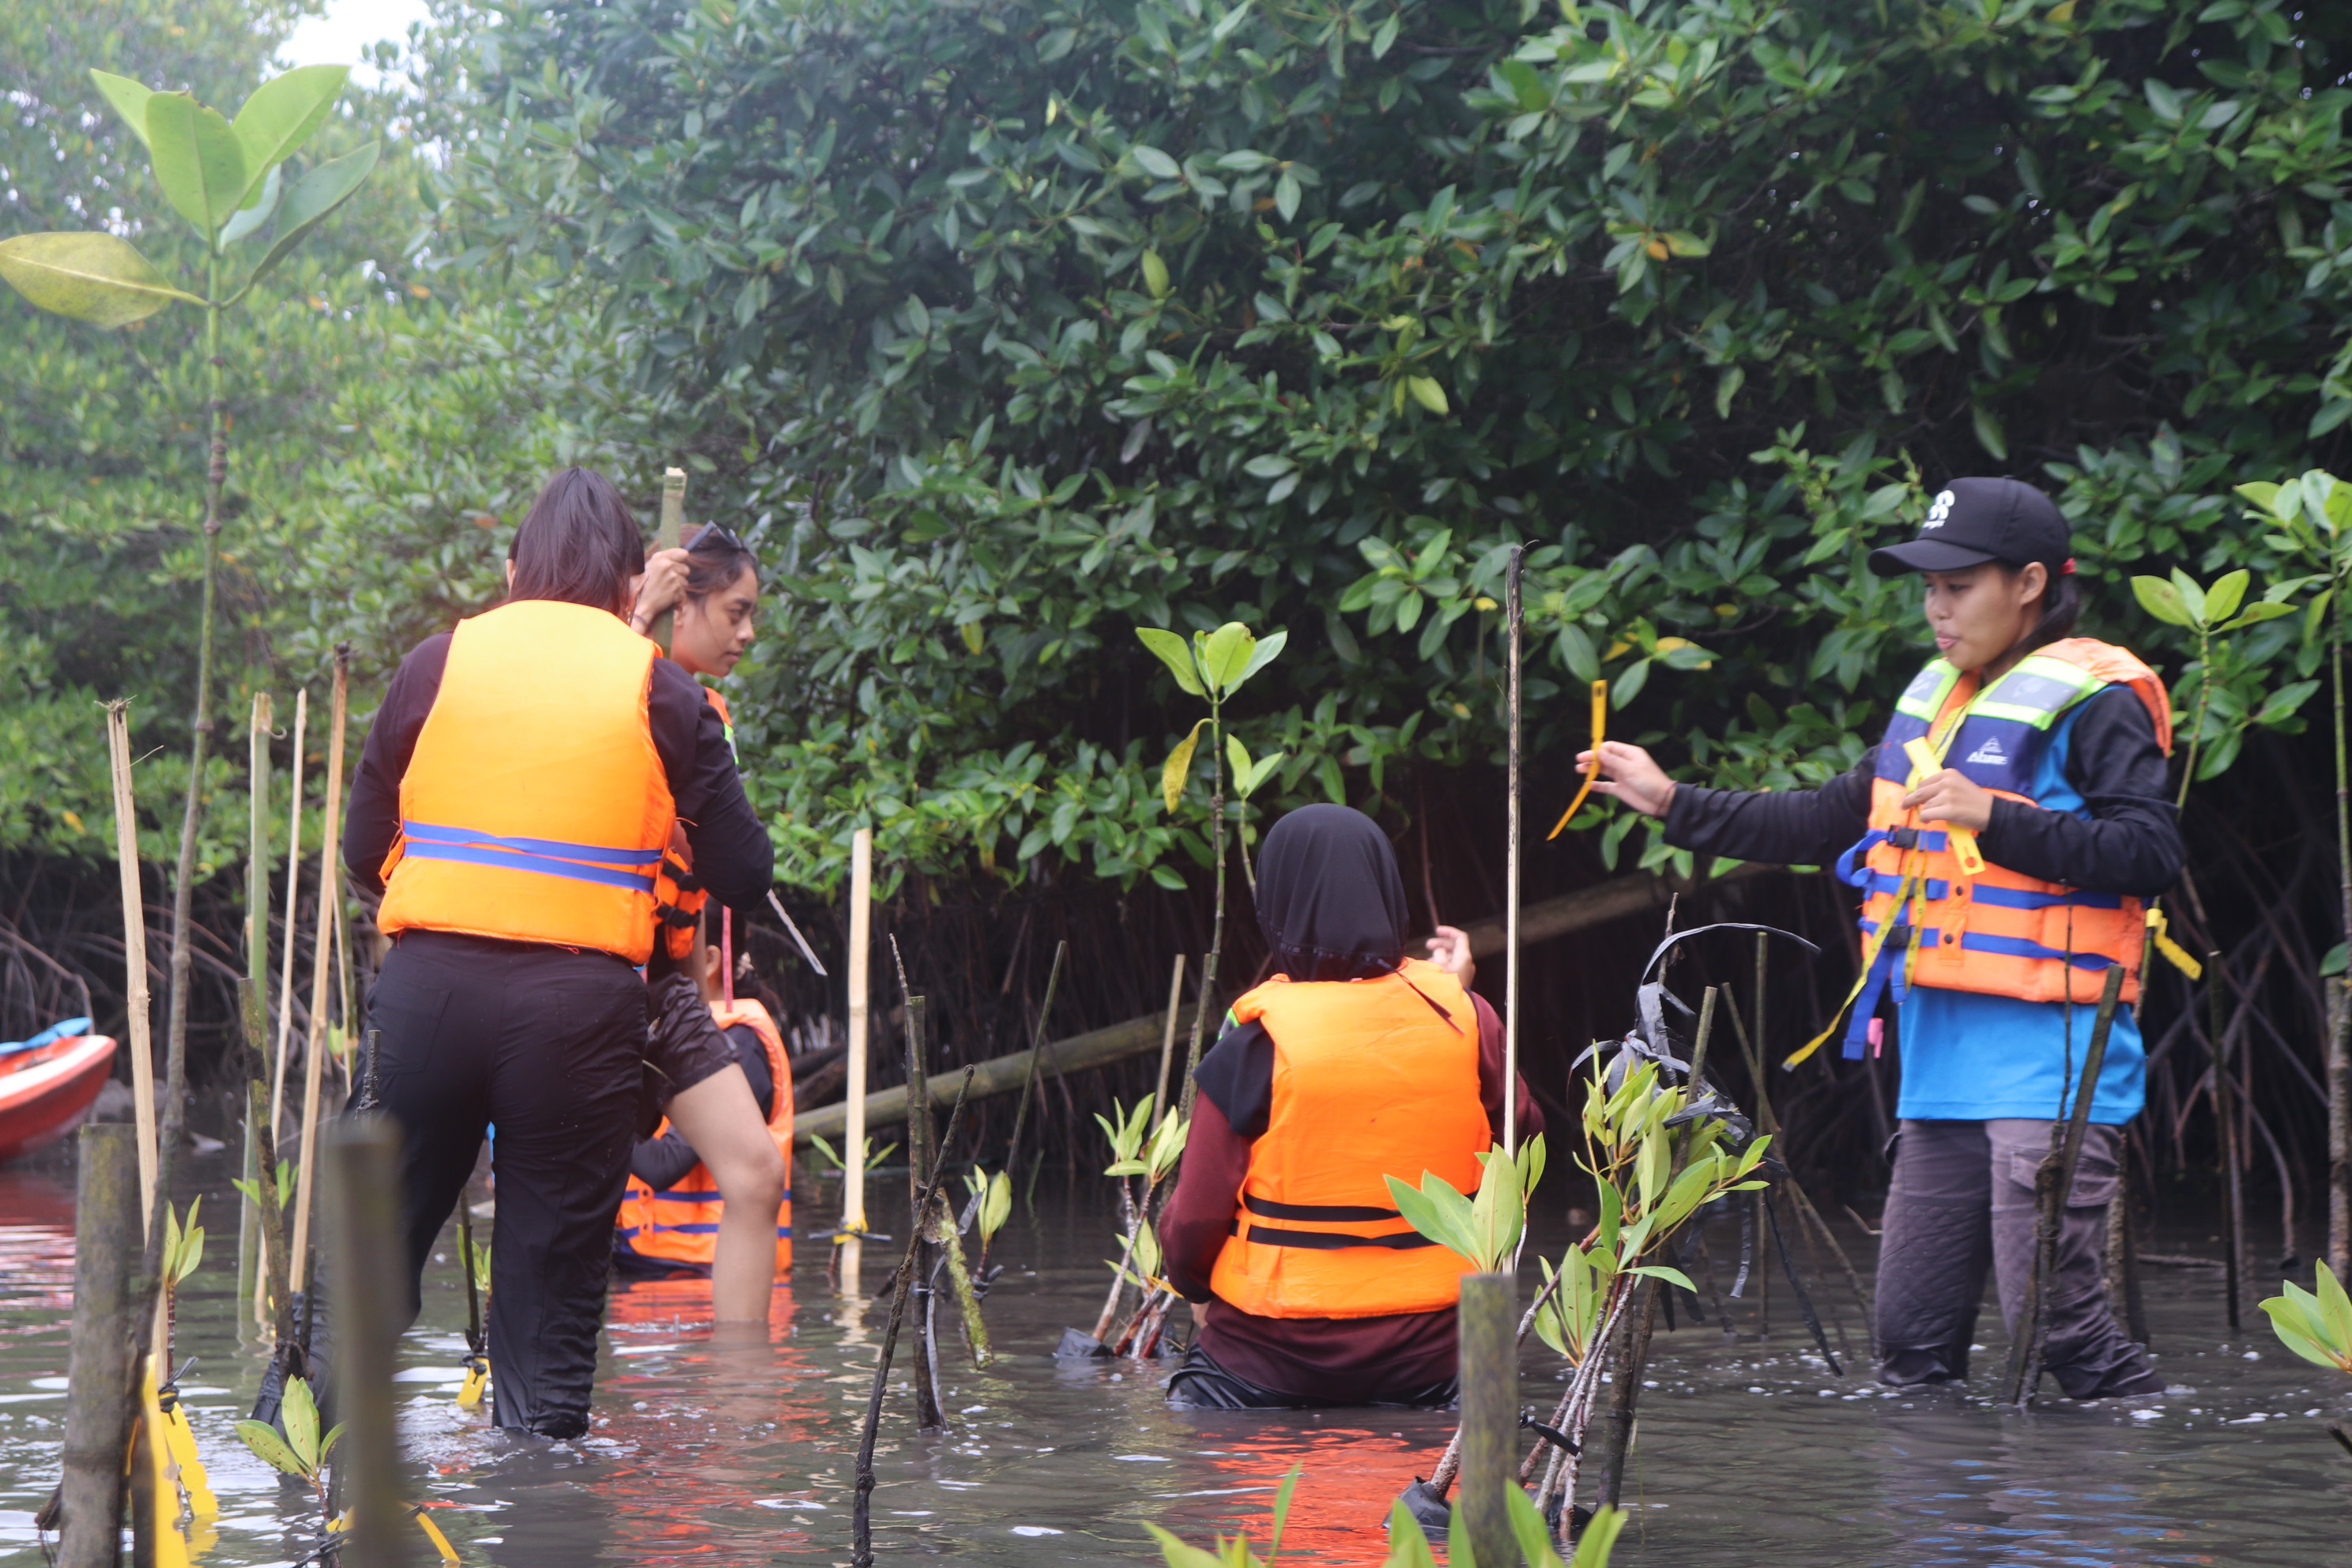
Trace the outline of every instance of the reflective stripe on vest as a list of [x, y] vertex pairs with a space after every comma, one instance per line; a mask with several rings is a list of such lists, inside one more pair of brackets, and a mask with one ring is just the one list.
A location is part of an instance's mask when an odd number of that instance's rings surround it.
[[1413, 1232], [1395, 1209], [1383, 1177], [1416, 1184], [1432, 1172], [1465, 1192], [1475, 1191], [1492, 1132], [1480, 1097], [1476, 1014], [1458, 982], [1429, 963], [1406, 959], [1398, 974], [1349, 982], [1295, 984], [1281, 976], [1246, 994], [1234, 1006], [1235, 1020], [1261, 1022], [1274, 1046], [1274, 1076], [1266, 1131], [1252, 1142], [1247, 1173], [1210, 1283], [1220, 1301], [1256, 1316], [1352, 1318], [1441, 1310], [1454, 1302], [1466, 1261]]
[[674, 805], [646, 716], [654, 646], [607, 612], [554, 600], [519, 600], [459, 623], [450, 641], [439, 688], [400, 783], [401, 832], [383, 868], [387, 891], [377, 921], [386, 934], [425, 929], [604, 951], [643, 964], [652, 947], [655, 870], [675, 825]]
[[2154, 672], [2126, 650], [2085, 638], [2071, 638], [2030, 654], [1986, 691], [1944, 659], [1934, 660], [1906, 687], [1878, 750], [1867, 833], [1838, 862], [1838, 875], [1865, 893], [1860, 921], [1869, 961], [1844, 1039], [1847, 1058], [1862, 1056], [1869, 1020], [1881, 995], [1889, 993], [1899, 1006], [1913, 984], [2043, 1001], [2095, 1001], [2108, 967], [2126, 967], [2125, 1001], [2135, 999], [2144, 935], [2140, 900], [2044, 881], [1990, 863], [1972, 878], [1963, 870], [1945, 832], [1921, 823], [1900, 804], [1911, 786], [1906, 742], [1925, 738], [1947, 765], [2001, 798], [2042, 809], [2032, 791], [2056, 723], [2079, 703], [2111, 685], [2126, 685], [2147, 709], [2160, 746], [2170, 751], [2170, 713], [2166, 692]]
[[[629, 1175], [614, 1226], [621, 1247], [642, 1258], [694, 1268], [707, 1268], [715, 1258], [715, 1237], [725, 1205], [708, 1167], [698, 1162], [671, 1187], [656, 1192], [636, 1175]], [[788, 1059], [775, 1022], [758, 1001], [740, 997], [731, 1007], [711, 1004], [714, 1023], [722, 1030], [740, 1025], [751, 1026], [762, 1041], [774, 1087], [768, 1129], [789, 1171], [792, 1152], [793, 1100]], [[776, 1218], [776, 1269], [788, 1272], [792, 1263], [791, 1196], [788, 1189]], [[656, 1136], [669, 1130], [666, 1118]]]

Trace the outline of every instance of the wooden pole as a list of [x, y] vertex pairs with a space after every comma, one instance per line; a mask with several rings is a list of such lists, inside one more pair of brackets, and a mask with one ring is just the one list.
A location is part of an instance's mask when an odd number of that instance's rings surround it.
[[307, 689], [298, 689], [291, 763], [289, 847], [284, 902], [285, 914], [278, 993], [279, 1006], [276, 1040], [270, 1066], [271, 1087], [269, 1109], [272, 1137], [281, 1136], [283, 1081], [290, 1038], [300, 851], [303, 781], [307, 717]]
[[1507, 1273], [1463, 1275], [1457, 1310], [1460, 1377], [1460, 1427], [1463, 1436], [1459, 1505], [1462, 1520], [1478, 1563], [1509, 1564], [1518, 1562], [1518, 1551], [1510, 1521], [1507, 1489], [1516, 1484], [1517, 1426], [1520, 1414], [1516, 1324], [1516, 1280]]
[[[257, 1052], [264, 1071], [267, 1066], [269, 957], [269, 877], [268, 806], [273, 703], [270, 693], [260, 691], [253, 695], [249, 732], [249, 845], [247, 895], [247, 993], [250, 1000], [241, 1006], [248, 1047]], [[257, 1281], [259, 1227], [258, 1205], [252, 1197], [241, 1197], [238, 1239], [237, 1301], [250, 1300]], [[255, 1129], [248, 1121], [244, 1130], [241, 1173], [249, 1184], [257, 1180], [258, 1170]], [[259, 1013], [259, 1029], [255, 1028], [255, 1009]]]
[[62, 1521], [58, 1568], [113, 1568], [118, 1557], [126, 1493], [124, 1458], [134, 1410], [134, 1273], [142, 1254], [138, 1197], [140, 1152], [134, 1131], [117, 1123], [83, 1126], [78, 1135], [75, 1271], [61, 1489]]
[[[664, 473], [659, 520], [655, 542], [656, 551], [676, 548], [681, 543], [683, 529], [683, 498], [686, 483], [684, 469], [669, 467]], [[657, 616], [648, 630], [648, 635], [658, 647], [667, 650], [673, 640], [673, 612], [666, 610]]]
[[2066, 1199], [2071, 1194], [2090, 1110], [2094, 1101], [2124, 976], [2123, 965], [2109, 966], [2070, 1117], [2062, 1127], [2053, 1125], [2052, 1149], [2036, 1169], [2036, 1250], [2013, 1339], [2007, 1377], [2007, 1405], [2029, 1404], [2039, 1385], [2056, 1282], [2055, 1275], [2060, 1226]]
[[1181, 996], [1187, 955], [1181, 952], [1175, 954], [1154, 1103], [1154, 1128], [1166, 1119], [1171, 1109], [1168, 1101], [1168, 1084], [1181, 1005]]
[[868, 1067], [872, 861], [873, 836], [871, 827], [859, 827], [853, 836], [848, 967], [848, 1030], [844, 1141], [843, 1211], [840, 1222], [842, 1279], [854, 1294], [862, 1261], [861, 1234], [868, 1228], [865, 1199], [866, 1089]]
[[[870, 1390], [855, 1469], [853, 1512], [853, 1568], [873, 1568], [870, 1503], [876, 1482], [874, 1465], [879, 1419], [898, 1332], [902, 1325], [922, 1239], [919, 1232], [910, 1237], [894, 1278], [891, 1305]], [[966, 1101], [960, 1091], [946, 1121], [941, 1142], [951, 1142]], [[938, 1184], [936, 1174], [928, 1193], [918, 1194], [918, 1212], [937, 1197]], [[967, 1082], [972, 1069], [963, 1071]]]
[[336, 647], [328, 750], [324, 825], [322, 828], [318, 886], [319, 909], [316, 931], [309, 1035], [306, 1046], [304, 1100], [288, 1286], [290, 1291], [301, 1291], [308, 1278], [307, 1253], [314, 1180], [313, 1167], [327, 1029], [327, 1002], [332, 949], [334, 910], [340, 895], [335, 850], [341, 804], [350, 645], [344, 642]]
[[126, 1001], [130, 1036], [140, 1190], [142, 1227], [152, 1222], [157, 1172], [157, 1153], [151, 1009], [146, 933], [127, 719], [128, 700], [118, 700], [106, 705], [126, 951]]
[[345, 1431], [335, 1459], [343, 1479], [352, 1523], [339, 1561], [348, 1568], [394, 1568], [405, 1559], [393, 1379], [398, 1302], [403, 1291], [396, 1213], [399, 1157], [399, 1134], [387, 1120], [369, 1113], [337, 1125], [329, 1140], [333, 1238], [328, 1252], [334, 1269], [337, 1355], [336, 1398]]
[[1503, 1145], [1507, 1153], [1515, 1153], [1519, 967], [1519, 921], [1521, 897], [1521, 757], [1522, 706], [1521, 676], [1523, 627], [1522, 579], [1525, 547], [1514, 546], [1509, 558], [1507, 579], [1507, 617], [1508, 636], [1507, 844], [1506, 919], [1506, 969], [1504, 1021], [1505, 1068], [1503, 1082]]

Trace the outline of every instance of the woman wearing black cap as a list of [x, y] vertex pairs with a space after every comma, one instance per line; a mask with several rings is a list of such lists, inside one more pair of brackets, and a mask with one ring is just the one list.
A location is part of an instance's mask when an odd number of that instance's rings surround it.
[[[1238, 998], [1219, 1040], [1196, 1068], [1199, 1095], [1181, 1175], [1160, 1226], [1166, 1277], [1199, 1307], [1200, 1334], [1169, 1386], [1169, 1401], [1181, 1406], [1234, 1409], [1360, 1405], [1444, 1405], [1454, 1395], [1457, 1279], [1469, 1264], [1413, 1233], [1396, 1211], [1384, 1175], [1416, 1183], [1433, 1171], [1464, 1192], [1479, 1185], [1478, 1155], [1500, 1142], [1505, 1076], [1501, 1025], [1488, 1004], [1466, 992], [1475, 971], [1465, 934], [1444, 927], [1429, 942], [1434, 962], [1404, 957], [1407, 906], [1390, 840], [1367, 816], [1330, 804], [1290, 812], [1265, 837], [1255, 895], [1272, 977]], [[1517, 1120], [1523, 1137], [1541, 1131], [1541, 1120], [1521, 1083]]]
[[[1611, 742], [1600, 747], [1601, 790], [1664, 821], [1668, 843], [1704, 853], [1783, 863], [1831, 863], [1861, 891], [1864, 966], [1843, 1048], [1851, 1059], [1878, 1047], [1882, 1000], [1895, 1007], [1901, 1043], [1900, 1131], [1880, 1253], [1876, 1311], [1881, 1380], [1900, 1386], [1964, 1378], [1987, 1264], [1997, 1271], [2003, 1315], [2014, 1334], [2033, 1259], [2034, 1170], [2049, 1149], [2052, 1121], [2070, 1110], [2106, 969], [2123, 966], [2126, 1003], [2137, 997], [2146, 900], [2173, 882], [2184, 856], [2166, 787], [2171, 716], [2162, 682], [2126, 649], [2072, 635], [2081, 603], [2064, 520], [2046, 495], [2014, 479], [1960, 479], [1936, 496], [1916, 539], [1872, 553], [1875, 574], [1920, 574], [1937, 654], [1900, 698], [1883, 740], [1851, 771], [1815, 791], [1733, 792], [1675, 784], [1641, 748]], [[2144, 1046], [2129, 1007], [2116, 1013], [2062, 1233], [2045, 1365], [2070, 1397], [2160, 1393], [2163, 1380], [2107, 1310], [2099, 1264], [2104, 1207], [2116, 1190], [2120, 1132], [2143, 1104]]]

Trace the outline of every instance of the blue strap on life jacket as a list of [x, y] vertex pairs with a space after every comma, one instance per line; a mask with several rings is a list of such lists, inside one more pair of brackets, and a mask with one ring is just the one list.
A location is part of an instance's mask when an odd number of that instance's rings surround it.
[[407, 856], [486, 865], [624, 888], [650, 894], [655, 887], [654, 876], [611, 868], [614, 866], [656, 865], [665, 851], [661, 848], [637, 849], [499, 835], [461, 827], [402, 820], [403, 853]]

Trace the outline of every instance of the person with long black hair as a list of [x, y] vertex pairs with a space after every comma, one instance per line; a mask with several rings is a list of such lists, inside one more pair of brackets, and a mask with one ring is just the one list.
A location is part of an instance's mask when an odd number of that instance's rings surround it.
[[647, 1029], [647, 990], [638, 973], [655, 944], [655, 870], [679, 822], [711, 896], [738, 908], [756, 904], [773, 870], [771, 843], [744, 796], [720, 719], [690, 676], [627, 625], [646, 562], [635, 519], [607, 480], [575, 467], [551, 477], [518, 528], [508, 555], [508, 601], [418, 645], [396, 669], [368, 735], [343, 832], [342, 856], [358, 887], [383, 894], [376, 924], [394, 942], [369, 998], [382, 1106], [400, 1125], [409, 1317], [419, 1308], [418, 1278], [494, 1124], [498, 1187], [489, 1339], [497, 1425], [561, 1439], [586, 1430], [613, 1225], [636, 1129]]
[[[2042, 491], [2012, 479], [1956, 479], [1934, 498], [1913, 540], [1874, 551], [1868, 566], [1881, 577], [1917, 574], [1936, 655], [1902, 693], [1882, 740], [1851, 770], [1816, 790], [1744, 793], [1676, 783], [1640, 747], [1609, 742], [1599, 748], [1600, 790], [1664, 821], [1668, 844], [1738, 859], [1830, 865], [1860, 891], [1864, 971], [1843, 1041], [1849, 1059], [1884, 1046], [1882, 1003], [1895, 1013], [1900, 1059], [1899, 1129], [1879, 1255], [1875, 1311], [1882, 1381], [1899, 1386], [1965, 1379], [1988, 1266], [1996, 1272], [2002, 1313], [2015, 1334], [2035, 1251], [2035, 1171], [2074, 1101], [2106, 973], [2122, 967], [2124, 1004], [2137, 996], [2146, 904], [2178, 877], [2184, 854], [2166, 783], [2171, 713], [2163, 683], [2127, 649], [2074, 634], [2083, 602], [2064, 517]], [[2164, 1381], [2109, 1311], [2100, 1265], [2105, 1208], [2116, 1190], [2123, 1126], [2142, 1108], [2145, 1057], [2138, 1026], [2128, 1005], [2116, 1012], [2074, 1183], [2064, 1206], [2045, 1364], [2068, 1396], [2087, 1398], [2160, 1393]]]
[[[1417, 1185], [1432, 1171], [1466, 1193], [1480, 1185], [1479, 1156], [1501, 1142], [1505, 1075], [1501, 1021], [1468, 987], [1475, 973], [1465, 934], [1442, 926], [1428, 943], [1434, 962], [1406, 957], [1407, 905], [1391, 844], [1371, 818], [1345, 806], [1319, 804], [1288, 813], [1265, 835], [1255, 895], [1270, 976], [1236, 1000], [1217, 1042], [1195, 1069], [1199, 1090], [1181, 1173], [1160, 1224], [1166, 1277], [1198, 1308], [1199, 1333], [1168, 1388], [1171, 1404], [1199, 1408], [1292, 1408], [1353, 1405], [1442, 1405], [1454, 1397], [1458, 1279], [1471, 1265], [1406, 1226], [1382, 1179], [1390, 1174]], [[1540, 1134], [1542, 1119], [1522, 1082], [1516, 1086], [1520, 1138]]]

